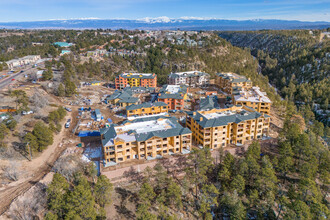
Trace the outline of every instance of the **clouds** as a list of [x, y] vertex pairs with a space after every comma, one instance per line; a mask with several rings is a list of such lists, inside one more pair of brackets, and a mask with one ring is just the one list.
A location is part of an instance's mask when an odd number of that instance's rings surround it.
[[138, 18], [167, 16], [171, 18], [188, 17], [200, 17], [198, 18], [210, 17], [228, 19], [248, 19], [263, 18], [286, 19], [315, 21], [317, 20], [330, 21], [330, 0], [247, 0], [156, 0], [0, 0], [0, 21], [27, 21], [38, 20], [61, 19], [85, 17], [110, 18], [125, 18], [134, 19]]

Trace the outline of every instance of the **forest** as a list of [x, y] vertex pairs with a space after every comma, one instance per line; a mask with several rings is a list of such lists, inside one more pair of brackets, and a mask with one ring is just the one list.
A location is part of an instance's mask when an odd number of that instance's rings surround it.
[[[80, 81], [102, 80], [110, 83], [120, 73], [131, 70], [157, 73], [160, 85], [165, 84], [167, 76], [170, 72], [196, 69], [210, 73], [213, 78], [215, 73], [231, 71], [246, 76], [267, 93], [285, 123], [276, 140], [267, 147], [261, 147], [258, 141], [253, 142], [246, 151], [236, 156], [222, 150], [213, 153], [209, 148], [193, 149], [189, 156], [180, 158], [177, 164], [166, 164], [161, 159], [155, 167], [147, 169], [142, 173], [127, 173], [131, 188], [118, 184], [114, 187], [104, 175], [97, 177], [95, 168], [91, 165], [77, 165], [78, 169], [70, 170], [65, 161], [58, 161], [52, 170], [56, 173], [47, 189], [45, 219], [107, 219], [105, 210], [110, 206], [115, 192], [121, 191], [128, 195], [136, 210], [125, 218], [132, 219], [288, 219], [328, 219], [330, 215], [328, 204], [330, 158], [329, 149], [323, 143], [330, 135], [329, 127], [326, 122], [321, 123], [313, 111], [314, 105], [319, 103], [323, 110], [328, 110], [329, 84], [329, 39], [318, 40], [321, 31], [313, 31], [312, 35], [307, 31], [287, 31], [225, 32], [204, 40], [206, 44], [202, 47], [189, 47], [185, 45], [175, 45], [165, 40], [161, 43], [152, 38], [142, 40], [129, 38], [128, 34], [135, 33], [121, 30], [122, 36], [103, 36], [98, 34], [101, 30], [74, 31], [70, 30], [58, 30], [54, 31], [27, 31], [21, 36], [12, 36], [0, 39], [0, 62], [30, 54], [40, 54], [44, 57], [55, 58], [60, 52], [61, 48], [53, 46], [52, 42], [65, 40], [76, 44], [71, 48], [72, 53], [46, 63], [45, 80], [53, 80], [52, 68], [61, 72], [61, 80], [56, 82], [55, 95], [64, 97], [74, 96]], [[59, 132], [66, 112], [61, 107], [49, 113], [44, 122], [35, 125], [33, 131], [26, 134], [24, 140], [34, 152], [40, 152], [53, 142], [53, 134]], [[81, 62], [80, 54], [100, 45], [106, 45], [106, 48], [127, 48], [146, 52], [148, 56], [112, 56], [97, 60], [89, 59], [85, 62]], [[28, 99], [23, 92], [17, 90], [11, 94], [15, 99], [16, 108], [20, 111], [26, 109]], [[8, 133], [14, 120], [1, 124], [0, 140]], [[32, 46], [32, 42], [40, 42], [44, 45]], [[126, 210], [123, 202], [120, 208]], [[72, 163], [73, 158], [67, 158]], [[216, 153], [216, 159], [212, 157]]]
[[[294, 102], [302, 108], [306, 108], [313, 109], [317, 103], [325, 112], [329, 109], [330, 86], [330, 61], [329, 57], [330, 51], [330, 41], [325, 37], [321, 37], [321, 33], [328, 30], [292, 30], [274, 31], [268, 30], [266, 31], [230, 32], [222, 32], [218, 34], [229, 41], [234, 45], [244, 48], [250, 48], [251, 54], [257, 58], [262, 69], [262, 73], [269, 78], [270, 83], [276, 87], [280, 93], [282, 97]], [[329, 126], [329, 113], [318, 119]]]

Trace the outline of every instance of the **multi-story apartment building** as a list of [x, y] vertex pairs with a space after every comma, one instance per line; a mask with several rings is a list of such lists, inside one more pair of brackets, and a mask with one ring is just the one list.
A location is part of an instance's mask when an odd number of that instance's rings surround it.
[[162, 102], [156, 102], [152, 103], [148, 102], [149, 103], [144, 103], [135, 105], [131, 105], [126, 107], [126, 116], [129, 117], [134, 116], [138, 116], [153, 115], [161, 113], [168, 113], [168, 106], [166, 103]]
[[129, 89], [119, 90], [115, 91], [114, 93], [106, 98], [105, 101], [108, 104], [115, 105], [121, 107], [126, 107], [130, 105], [137, 104], [140, 102], [139, 98], [135, 97], [133, 97], [133, 91], [128, 88]]
[[192, 135], [190, 130], [181, 126], [175, 117], [158, 116], [156, 117], [151, 116], [149, 117], [143, 117], [130, 121], [126, 121], [121, 125], [112, 125], [108, 128], [101, 129], [101, 136], [105, 162], [106, 166], [134, 159], [151, 159], [160, 158], [163, 156], [178, 153], [186, 154], [190, 152], [192, 143], [191, 139]]
[[202, 72], [198, 71], [189, 71], [187, 72], [183, 72], [171, 73], [168, 78], [168, 84], [173, 85], [187, 85], [191, 87], [199, 87], [208, 85], [210, 80], [210, 75], [207, 73]]
[[243, 89], [246, 90], [252, 88], [252, 81], [244, 76], [239, 75], [235, 73], [217, 73], [216, 75], [215, 84], [224, 92], [230, 95], [235, 94], [236, 94]]
[[7, 65], [9, 69], [13, 69], [13, 68], [22, 66], [30, 64], [35, 64], [39, 59], [40, 61], [41, 57], [40, 55], [29, 55], [21, 58], [15, 59], [10, 60], [6, 62]]
[[123, 73], [115, 78], [115, 85], [116, 89], [123, 89], [129, 85], [131, 87], [157, 87], [157, 75], [153, 73]]
[[184, 108], [185, 101], [187, 98], [188, 87], [187, 86], [173, 85], [164, 85], [159, 94], [158, 95], [158, 101], [161, 102], [168, 104], [169, 109], [174, 110], [183, 110]]
[[261, 113], [270, 114], [271, 102], [271, 101], [267, 96], [266, 92], [261, 92], [259, 87], [251, 87], [253, 88], [247, 91], [240, 91], [239, 95], [234, 95], [233, 97], [233, 101], [234, 105], [245, 105], [252, 108]]
[[231, 144], [241, 145], [250, 140], [259, 139], [264, 135], [268, 135], [270, 122], [270, 116], [258, 112], [253, 109], [246, 106], [232, 106], [234, 107], [223, 109], [214, 109], [206, 111], [198, 111], [188, 112], [186, 118], [186, 125], [192, 132], [193, 138], [197, 143], [199, 145], [213, 149], [226, 146], [226, 145]]

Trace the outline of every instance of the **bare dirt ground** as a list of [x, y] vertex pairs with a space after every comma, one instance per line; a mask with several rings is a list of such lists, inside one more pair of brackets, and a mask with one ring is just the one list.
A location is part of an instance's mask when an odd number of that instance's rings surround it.
[[[73, 135], [71, 131], [77, 122], [76, 118], [77, 112], [77, 108], [72, 108], [73, 112], [67, 114], [65, 120], [72, 118], [72, 126], [68, 129], [62, 128], [61, 132], [55, 135], [54, 136], [54, 142], [50, 146], [31, 161], [24, 157], [19, 159], [20, 168], [20, 172], [25, 173], [22, 176], [22, 178], [15, 182], [10, 183], [1, 187], [0, 190], [0, 218], [2, 218], [5, 211], [9, 208], [10, 204], [20, 196], [26, 192], [37, 183], [46, 175], [49, 173], [53, 165], [57, 159], [67, 147], [74, 145], [79, 142], [78, 138]], [[38, 90], [42, 95], [46, 95], [51, 105], [41, 111], [40, 115], [46, 116], [50, 110], [54, 110], [58, 106], [63, 105], [58, 98], [50, 94], [48, 94], [43, 90]], [[19, 121], [18, 126], [22, 126], [30, 120], [32, 120], [32, 114], [27, 117], [22, 117], [22, 120]], [[9, 163], [9, 161], [5, 159], [0, 160], [0, 164], [4, 165]], [[35, 90], [30, 88], [26, 90], [28, 96], [33, 94], [29, 92]], [[15, 159], [14, 162], [18, 162]]]
[[[18, 181], [4, 186], [0, 188], [0, 214], [3, 214], [8, 208], [13, 200], [28, 190], [40, 180], [48, 173], [49, 173], [53, 165], [57, 159], [66, 148], [67, 144], [64, 145], [63, 140], [70, 136], [69, 130], [62, 129], [62, 131], [54, 137], [54, 143], [50, 146], [44, 151], [36, 158], [31, 161], [25, 161], [21, 162], [22, 170], [25, 170], [29, 172], [29, 175], [25, 178]], [[69, 118], [70, 116], [66, 117]]]

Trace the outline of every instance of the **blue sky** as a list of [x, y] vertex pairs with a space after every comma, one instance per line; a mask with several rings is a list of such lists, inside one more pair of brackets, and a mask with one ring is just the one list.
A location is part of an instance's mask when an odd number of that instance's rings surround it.
[[195, 17], [227, 19], [237, 19], [241, 20], [248, 19], [281, 19], [311, 21], [326, 21], [330, 22], [330, 0], [239, 0], [0, 0], [0, 22], [13, 21], [28, 21], [58, 19], [83, 18], [99, 18], [103, 19], [118, 18], [137, 19], [137, 18], [166, 16], [171, 18], [190, 17]]

